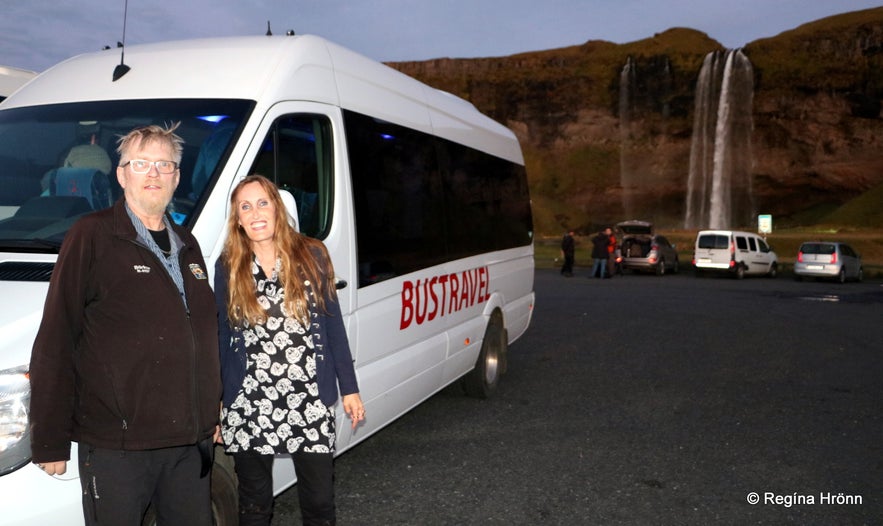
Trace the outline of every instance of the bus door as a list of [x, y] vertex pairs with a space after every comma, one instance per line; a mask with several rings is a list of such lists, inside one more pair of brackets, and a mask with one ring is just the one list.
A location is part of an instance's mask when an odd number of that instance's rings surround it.
[[257, 137], [260, 143], [247, 174], [260, 174], [269, 178], [294, 197], [297, 210], [297, 228], [301, 233], [323, 241], [330, 253], [335, 270], [340, 305], [346, 325], [353, 310], [356, 286], [354, 253], [354, 240], [348, 196], [348, 177], [338, 172], [346, 166], [342, 145], [343, 130], [338, 109], [332, 106], [302, 102], [276, 104], [267, 115]]

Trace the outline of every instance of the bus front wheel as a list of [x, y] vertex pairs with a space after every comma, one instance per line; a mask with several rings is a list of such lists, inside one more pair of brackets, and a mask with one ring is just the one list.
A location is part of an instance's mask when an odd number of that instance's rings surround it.
[[501, 311], [495, 311], [491, 317], [486, 330], [479, 355], [474, 369], [465, 375], [462, 382], [463, 388], [468, 396], [476, 398], [485, 399], [491, 396], [496, 389], [501, 375], [505, 372], [508, 342], [507, 332], [503, 324]]

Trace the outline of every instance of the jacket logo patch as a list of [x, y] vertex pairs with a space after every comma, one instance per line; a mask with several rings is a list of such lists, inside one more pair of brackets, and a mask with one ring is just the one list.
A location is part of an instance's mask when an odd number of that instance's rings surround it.
[[136, 273], [145, 274], [150, 273], [151, 269], [149, 266], [143, 265], [134, 265], [133, 267], [136, 272]]
[[190, 270], [196, 279], [203, 280], [207, 279], [207, 276], [204, 270], [196, 263], [193, 263], [189, 265]]

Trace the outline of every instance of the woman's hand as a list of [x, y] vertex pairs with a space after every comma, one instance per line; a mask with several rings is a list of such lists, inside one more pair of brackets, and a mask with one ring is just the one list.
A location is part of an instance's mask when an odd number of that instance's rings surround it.
[[[214, 443], [223, 445], [222, 431], [220, 423], [216, 427], [213, 437], [213, 441]], [[223, 404], [221, 401], [219, 408], [219, 422], [223, 422]]]
[[352, 419], [352, 428], [355, 429], [359, 422], [363, 421], [365, 418], [365, 410], [359, 394], [355, 392], [354, 394], [344, 395], [342, 398], [342, 402], [345, 413]]

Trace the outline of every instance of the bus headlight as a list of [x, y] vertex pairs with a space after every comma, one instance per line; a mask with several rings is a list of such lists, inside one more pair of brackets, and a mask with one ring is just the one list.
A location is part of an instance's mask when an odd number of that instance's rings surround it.
[[30, 461], [31, 455], [29, 429], [29, 419], [30, 387], [26, 366], [0, 371], [0, 476], [7, 474], [18, 469]]

